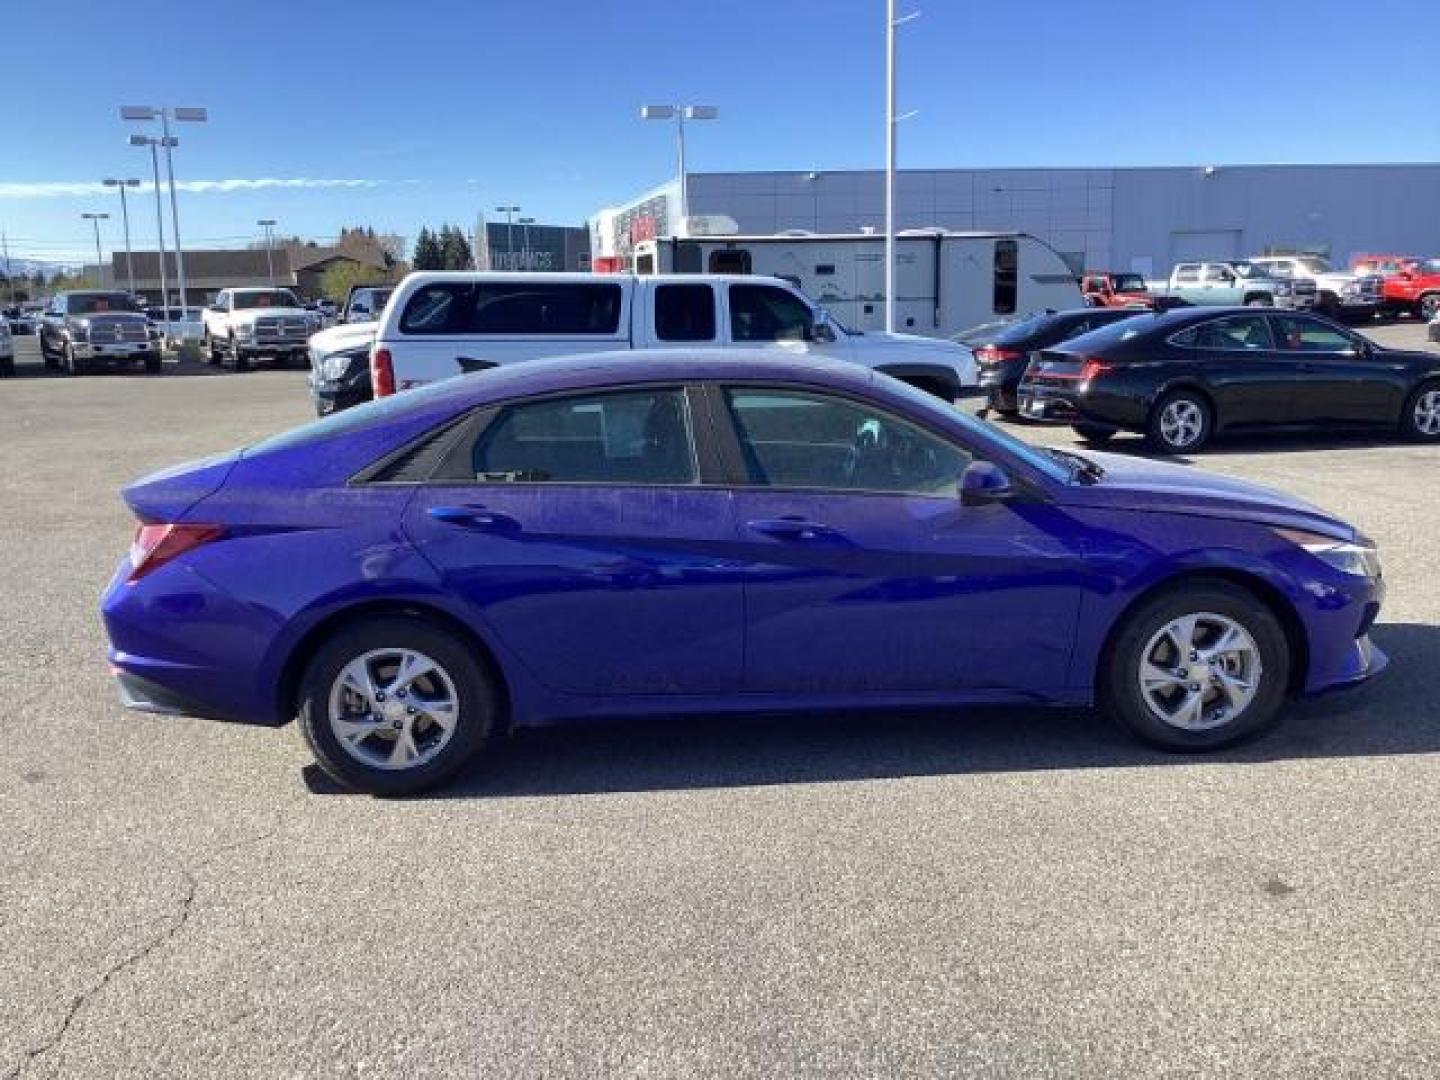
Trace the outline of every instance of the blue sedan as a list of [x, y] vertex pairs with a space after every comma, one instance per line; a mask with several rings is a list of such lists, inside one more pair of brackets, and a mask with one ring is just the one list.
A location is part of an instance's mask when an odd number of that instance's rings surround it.
[[275, 725], [295, 719], [323, 769], [351, 789], [395, 795], [445, 782], [503, 731], [597, 716], [1008, 704], [1099, 705], [1150, 744], [1187, 752], [1224, 747], [1266, 728], [1290, 699], [1360, 682], [1387, 662], [1368, 637], [1384, 592], [1375, 547], [1351, 526], [1298, 500], [1237, 480], [1116, 455], [1036, 449], [892, 379], [857, 367], [771, 353], [702, 351], [580, 357], [515, 365], [367, 404], [235, 452], [152, 475], [124, 489], [138, 531], [102, 602], [112, 665], [125, 703], [138, 709]]

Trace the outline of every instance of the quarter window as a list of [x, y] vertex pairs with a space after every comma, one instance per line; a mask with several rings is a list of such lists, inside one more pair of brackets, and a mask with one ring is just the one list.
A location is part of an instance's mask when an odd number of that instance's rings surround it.
[[710, 285], [660, 285], [655, 288], [655, 327], [657, 339], [664, 341], [713, 341], [716, 335], [716, 323], [714, 293]]
[[994, 256], [993, 309], [996, 314], [1012, 314], [1017, 310], [1018, 296], [1018, 278], [1019, 246], [1016, 240], [1003, 239], [995, 242]]
[[799, 341], [807, 339], [814, 317], [809, 307], [793, 294], [777, 287], [760, 285], [731, 285], [729, 289], [731, 332], [733, 341]]
[[684, 392], [676, 388], [639, 391], [624, 391], [535, 401], [507, 407], [478, 437], [470, 454], [474, 479], [494, 483], [580, 483], [646, 485], [682, 485], [696, 483], [698, 475], [692, 431]]
[[965, 450], [892, 415], [849, 400], [803, 392], [762, 389], [737, 389], [726, 392], [729, 410], [734, 421], [749, 483], [756, 486], [943, 496], [955, 496], [960, 474], [972, 458]]
[[402, 334], [488, 334], [500, 336], [613, 336], [618, 330], [623, 295], [619, 284], [557, 283], [437, 282], [418, 289], [407, 302], [399, 323]]
[[1234, 281], [1235, 275], [1227, 266], [1213, 264], [1205, 266], [1204, 275], [1204, 281], [1214, 283], [1230, 283]]

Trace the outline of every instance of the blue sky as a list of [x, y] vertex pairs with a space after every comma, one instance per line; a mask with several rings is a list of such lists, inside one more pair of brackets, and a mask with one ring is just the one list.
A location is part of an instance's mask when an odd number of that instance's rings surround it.
[[[642, 102], [686, 101], [718, 105], [721, 119], [695, 127], [688, 145], [692, 170], [878, 167], [882, 162], [883, 0], [437, 0], [207, 4], [67, 0], [63, 4], [12, 3], [3, 20], [7, 148], [0, 160], [0, 220], [15, 256], [78, 258], [94, 248], [82, 210], [111, 211], [106, 248], [120, 245], [117, 197], [74, 188], [113, 174], [148, 176], [149, 154], [126, 146], [119, 104], [206, 105], [212, 122], [179, 130], [178, 179], [211, 185], [180, 195], [186, 246], [238, 246], [257, 234], [256, 218], [277, 217], [280, 231], [323, 238], [352, 223], [413, 236], [422, 223], [473, 222], [475, 213], [512, 201], [543, 222], [574, 222], [674, 175], [671, 128], [637, 119]], [[1006, 4], [913, 0], [923, 15], [901, 30], [901, 108], [920, 111], [901, 128], [901, 167], [1440, 160], [1440, 65], [1431, 0], [1284, 0], [1158, 4], [1025, 0]], [[153, 245], [153, 201], [143, 197], [132, 216], [137, 247]]]

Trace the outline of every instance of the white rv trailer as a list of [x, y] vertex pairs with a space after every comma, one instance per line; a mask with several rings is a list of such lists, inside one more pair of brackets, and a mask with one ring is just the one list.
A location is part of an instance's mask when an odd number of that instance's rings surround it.
[[[946, 339], [974, 325], [1048, 309], [1060, 310], [1084, 307], [1076, 274], [1047, 243], [1027, 234], [1010, 232], [954, 232], [935, 229], [901, 232], [896, 242], [896, 331]], [[884, 236], [879, 234], [820, 234], [794, 232], [763, 236], [724, 235], [656, 238], [635, 243], [632, 266], [635, 273], [709, 273], [765, 275], [789, 280], [852, 330], [884, 329]]]

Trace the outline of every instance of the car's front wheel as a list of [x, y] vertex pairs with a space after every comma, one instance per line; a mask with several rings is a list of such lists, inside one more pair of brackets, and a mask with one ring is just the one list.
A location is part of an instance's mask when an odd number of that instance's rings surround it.
[[1290, 650], [1278, 618], [1253, 593], [1225, 581], [1199, 580], [1168, 590], [1142, 603], [1123, 623], [1108, 651], [1100, 687], [1102, 699], [1114, 716], [1142, 740], [1161, 748], [1174, 751], [1203, 751], [1228, 746], [1260, 732], [1274, 722], [1287, 697], [1290, 672]]
[[1153, 447], [1167, 453], [1177, 454], [1195, 451], [1201, 448], [1209, 438], [1213, 422], [1212, 412], [1208, 401], [1193, 391], [1183, 390], [1170, 393], [1160, 400], [1152, 411], [1148, 427], [1148, 438]]
[[1440, 292], [1424, 294], [1418, 301], [1419, 316], [1422, 320], [1428, 322], [1440, 315]]
[[490, 676], [467, 643], [425, 621], [397, 616], [369, 619], [345, 628], [315, 654], [302, 681], [298, 727], [321, 767], [330, 777], [348, 788], [377, 795], [409, 794], [434, 787], [449, 779], [482, 748], [494, 724], [498, 697]]

